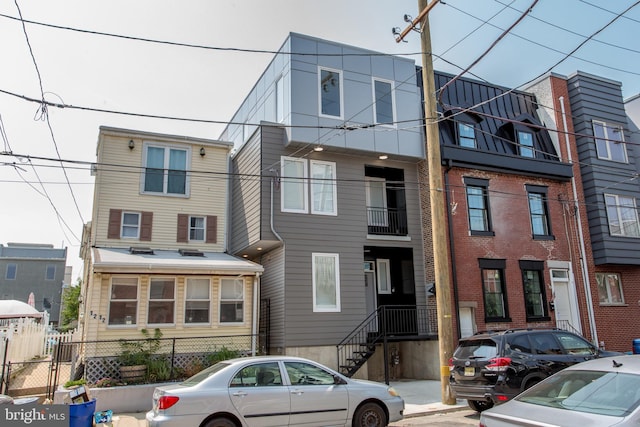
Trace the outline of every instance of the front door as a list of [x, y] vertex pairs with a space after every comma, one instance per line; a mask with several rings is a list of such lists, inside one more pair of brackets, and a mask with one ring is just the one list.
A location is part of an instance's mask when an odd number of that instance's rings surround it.
[[[365, 262], [365, 291], [366, 311], [367, 315], [368, 315], [376, 311], [378, 306], [377, 301], [377, 293], [374, 266], [374, 262]], [[376, 320], [372, 324], [371, 332], [378, 332], [378, 324]]]
[[551, 272], [552, 285], [554, 294], [554, 305], [556, 321], [556, 326], [562, 329], [566, 329], [567, 323], [573, 331], [582, 334], [581, 325], [579, 317], [577, 304], [574, 303], [575, 299], [573, 296], [575, 291], [572, 284], [569, 279], [570, 275], [568, 270], [560, 269], [552, 269]]

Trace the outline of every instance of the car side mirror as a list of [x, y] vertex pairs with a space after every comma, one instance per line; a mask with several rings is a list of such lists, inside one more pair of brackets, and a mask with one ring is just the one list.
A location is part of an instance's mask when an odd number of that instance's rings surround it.
[[347, 382], [343, 379], [340, 377], [336, 375], [333, 376], [334, 380], [334, 384], [337, 385], [343, 384], [347, 384]]

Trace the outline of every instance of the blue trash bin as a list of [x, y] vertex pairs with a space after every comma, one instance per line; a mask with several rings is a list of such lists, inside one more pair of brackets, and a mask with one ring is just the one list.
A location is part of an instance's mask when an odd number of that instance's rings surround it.
[[634, 339], [633, 342], [633, 354], [640, 354], [640, 339]]
[[69, 420], [70, 422], [69, 427], [92, 427], [93, 423], [93, 418], [96, 406], [96, 400], [95, 398], [90, 401], [82, 403], [74, 404], [69, 404]]

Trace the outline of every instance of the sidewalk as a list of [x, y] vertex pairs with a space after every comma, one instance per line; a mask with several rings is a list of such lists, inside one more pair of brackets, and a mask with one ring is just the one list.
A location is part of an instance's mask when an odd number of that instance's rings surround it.
[[[415, 417], [430, 413], [443, 412], [469, 408], [464, 400], [458, 400], [455, 405], [447, 405], [442, 403], [441, 388], [440, 382], [435, 380], [405, 380], [403, 381], [391, 381], [390, 385], [394, 387], [405, 400], [405, 410], [404, 414], [405, 418]], [[146, 427], [145, 412], [114, 415], [113, 427]]]

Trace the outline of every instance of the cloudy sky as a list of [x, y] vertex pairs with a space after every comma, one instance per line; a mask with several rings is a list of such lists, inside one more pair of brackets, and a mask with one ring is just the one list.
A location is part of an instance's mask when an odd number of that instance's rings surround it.
[[[81, 273], [82, 264], [78, 256], [83, 223], [91, 219], [93, 180], [85, 162], [94, 162], [99, 125], [154, 132], [216, 139], [243, 99], [291, 31], [387, 53], [413, 57], [419, 65], [420, 35], [411, 31], [405, 43], [396, 43], [391, 28], [405, 29], [404, 14], [414, 17], [418, 14], [418, 0], [107, 0], [4, 0], [0, 2], [0, 150], [0, 242], [46, 243], [69, 248], [67, 264], [74, 267], [74, 281]], [[474, 66], [466, 76], [509, 87], [518, 87], [550, 70], [565, 76], [579, 70], [622, 82], [625, 98], [640, 93], [640, 48], [632, 35], [640, 31], [640, 8], [634, 0], [599, 1], [593, 0], [448, 0], [432, 9], [430, 20], [435, 69], [456, 74], [477, 60], [528, 8], [531, 12]], [[37, 100], [42, 99], [68, 108], [49, 106], [44, 112]], [[62, 159], [80, 163], [62, 163], [43, 159]], [[167, 118], [143, 118], [140, 114]]]

